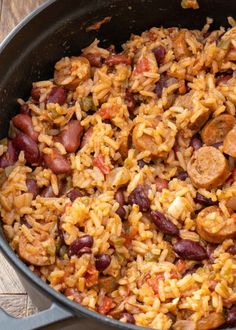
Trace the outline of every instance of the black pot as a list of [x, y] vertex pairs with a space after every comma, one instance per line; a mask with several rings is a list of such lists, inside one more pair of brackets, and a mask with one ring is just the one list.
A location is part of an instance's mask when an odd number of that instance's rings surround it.
[[[213, 29], [222, 25], [227, 27], [227, 16], [236, 16], [236, 0], [199, 0], [200, 10], [183, 10], [180, 5], [181, 0], [57, 0], [50, 0], [27, 17], [4, 41], [0, 47], [0, 127], [1, 137], [6, 136], [10, 118], [17, 112], [16, 98], [29, 96], [32, 81], [47, 79], [52, 76], [54, 63], [65, 55], [76, 55], [80, 53], [80, 49], [86, 46], [93, 41], [95, 37], [101, 40], [103, 46], [108, 46], [112, 43], [119, 45], [129, 38], [131, 33], [139, 33], [153, 26], [180, 26], [190, 28], [202, 28], [207, 16], [214, 18]], [[28, 268], [15, 254], [10, 248], [1, 229], [0, 244], [1, 250], [17, 272], [31, 298], [41, 312], [28, 318], [18, 319], [11, 317], [0, 309], [0, 328], [12, 330], [53, 329], [107, 330], [112, 329], [143, 329], [136, 326], [119, 322], [91, 311], [71, 301], [51, 288], [34, 274]], [[99, 31], [86, 32], [85, 28], [107, 16], [112, 16], [110, 23], [103, 25]]]

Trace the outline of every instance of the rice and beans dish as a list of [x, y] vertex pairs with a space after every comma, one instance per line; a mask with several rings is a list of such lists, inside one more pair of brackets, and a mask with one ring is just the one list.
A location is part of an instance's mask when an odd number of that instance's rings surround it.
[[19, 99], [19, 113], [11, 119], [8, 137], [0, 141], [0, 193], [1, 217], [5, 233], [11, 247], [30, 268], [35, 273], [52, 287], [77, 303], [97, 312], [122, 321], [161, 330], [202, 330], [236, 326], [236, 113], [236, 27], [233, 19], [229, 18], [233, 28], [210, 31], [211, 18], [201, 31], [181, 28], [153, 28], [138, 35], [134, 35], [122, 46], [124, 51], [117, 53], [114, 46], [101, 48], [97, 39], [78, 55], [62, 58], [55, 65], [54, 78], [33, 83], [30, 98], [26, 101]]

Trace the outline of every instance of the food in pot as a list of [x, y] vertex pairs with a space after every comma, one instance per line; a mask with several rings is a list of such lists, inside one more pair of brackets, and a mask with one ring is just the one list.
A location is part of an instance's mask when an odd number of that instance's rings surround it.
[[[102, 48], [97, 40], [83, 50], [79, 56], [64, 57], [55, 64], [54, 77], [47, 81], [34, 82], [28, 100], [19, 99], [19, 113], [12, 118], [8, 136], [0, 141], [0, 193], [1, 217], [5, 233], [11, 247], [30, 268], [53, 288], [79, 304], [104, 315], [129, 323], [160, 330], [177, 329], [212, 329], [235, 326], [236, 321], [236, 203], [235, 160], [236, 155], [235, 94], [236, 79], [234, 54], [236, 50], [235, 27], [208, 32], [210, 19], [202, 31], [176, 28], [152, 28], [139, 35], [133, 35], [123, 46], [123, 52], [116, 52], [115, 47]], [[182, 1], [184, 7], [197, 7], [196, 1]]]

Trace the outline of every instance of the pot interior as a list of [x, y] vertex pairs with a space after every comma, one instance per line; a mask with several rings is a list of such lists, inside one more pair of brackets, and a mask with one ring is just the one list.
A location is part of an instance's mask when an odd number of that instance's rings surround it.
[[[18, 29], [4, 42], [0, 51], [0, 138], [6, 136], [10, 119], [17, 111], [18, 107], [16, 101], [18, 97], [25, 98], [30, 94], [32, 82], [47, 79], [53, 76], [53, 69], [55, 62], [64, 56], [79, 55], [81, 49], [87, 46], [96, 38], [101, 40], [101, 45], [106, 47], [113, 43], [118, 47], [129, 38], [131, 33], [137, 34], [153, 26], [163, 26], [167, 27], [176, 26], [190, 28], [202, 28], [208, 16], [214, 18], [213, 30], [221, 25], [227, 26], [227, 16], [233, 16], [236, 11], [236, 0], [199, 0], [200, 10], [183, 10], [180, 4], [182, 0], [103, 0], [99, 1], [93, 0], [82, 0], [78, 1], [70, 0], [55, 0], [49, 2], [47, 8], [33, 15], [24, 22], [20, 30]], [[86, 28], [92, 24], [106, 17], [111, 17], [110, 22], [101, 26], [99, 30], [86, 32]]]
[[[32, 82], [52, 78], [54, 64], [60, 57], [80, 54], [80, 49], [85, 47], [96, 38], [100, 40], [103, 47], [114, 43], [118, 47], [129, 38], [131, 33], [139, 33], [153, 26], [180, 26], [190, 28], [201, 28], [204, 24], [207, 16], [214, 18], [213, 28], [222, 25], [227, 26], [227, 16], [233, 15], [236, 10], [236, 4], [234, 0], [199, 0], [200, 9], [196, 10], [189, 9], [183, 10], [180, 4], [182, 0], [119, 0], [115, 1], [105, 0], [98, 1], [94, 0], [86, 1], [61, 0], [59, 1], [51, 0], [46, 9], [27, 19], [20, 31], [16, 31], [4, 44], [1, 50], [0, 59], [0, 138], [6, 136], [9, 120], [17, 110], [17, 105], [16, 101], [18, 97], [26, 97], [30, 92]], [[87, 27], [107, 16], [111, 17], [111, 21], [107, 24], [102, 25], [99, 30], [86, 32]]]

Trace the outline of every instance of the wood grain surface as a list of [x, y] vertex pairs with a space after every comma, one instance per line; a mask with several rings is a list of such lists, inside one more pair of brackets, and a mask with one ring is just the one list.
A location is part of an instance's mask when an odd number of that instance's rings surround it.
[[[0, 306], [10, 314], [19, 317], [27, 316], [32, 314], [36, 312], [37, 310], [33, 305], [24, 289], [15, 272], [0, 252]], [[0, 42], [4, 39], [11, 30], [29, 13], [36, 8], [46, 0], [0, 0]], [[1, 330], [1, 324], [0, 327]]]

